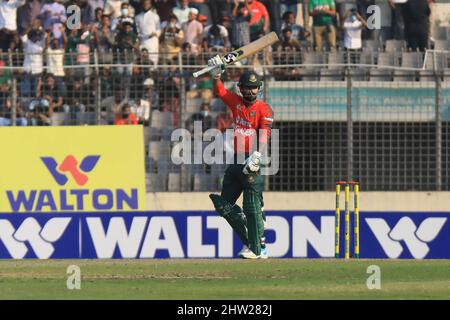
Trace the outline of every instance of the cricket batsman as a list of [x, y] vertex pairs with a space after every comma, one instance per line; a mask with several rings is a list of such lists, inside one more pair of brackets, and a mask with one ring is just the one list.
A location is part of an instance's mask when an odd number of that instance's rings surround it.
[[[265, 245], [263, 207], [263, 196], [264, 178], [260, 173], [260, 166], [269, 164], [267, 158], [262, 156], [266, 151], [270, 136], [273, 119], [273, 111], [269, 105], [257, 99], [262, 84], [258, 75], [254, 72], [244, 72], [240, 77], [238, 85], [241, 96], [226, 89], [221, 79], [221, 75], [225, 70], [225, 66], [220, 56], [218, 55], [208, 60], [208, 66], [217, 66], [210, 73], [213, 79], [214, 90], [218, 97], [231, 109], [235, 125], [234, 132], [234, 163], [228, 166], [225, 172], [221, 194], [209, 194], [217, 212], [226, 219], [243, 243], [245, 247], [238, 253], [242, 258], [251, 259], [266, 259], [268, 256]], [[243, 192], [243, 205], [242, 209], [235, 203]]]

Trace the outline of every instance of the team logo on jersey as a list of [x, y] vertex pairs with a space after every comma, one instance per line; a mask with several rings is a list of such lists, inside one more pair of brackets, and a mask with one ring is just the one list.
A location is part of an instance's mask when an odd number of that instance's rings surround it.
[[253, 118], [255, 114], [255, 112], [253, 111], [251, 112], [250, 113], [250, 117]]

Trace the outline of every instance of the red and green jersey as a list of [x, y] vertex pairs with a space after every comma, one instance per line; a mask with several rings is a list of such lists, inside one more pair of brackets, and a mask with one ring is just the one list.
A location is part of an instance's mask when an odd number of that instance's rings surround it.
[[227, 106], [231, 109], [233, 116], [235, 126], [234, 131], [234, 149], [236, 153], [250, 153], [256, 149], [253, 145], [258, 137], [259, 143], [267, 143], [270, 137], [273, 120], [273, 112], [271, 107], [267, 104], [257, 99], [251, 106], [245, 106], [242, 97], [226, 89], [221, 81], [218, 81], [215, 90], [217, 94]]

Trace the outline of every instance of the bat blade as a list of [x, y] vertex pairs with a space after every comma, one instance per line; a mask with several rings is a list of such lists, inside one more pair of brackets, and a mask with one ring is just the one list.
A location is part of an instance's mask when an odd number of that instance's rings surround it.
[[[225, 65], [230, 65], [235, 63], [240, 60], [248, 57], [279, 41], [278, 35], [274, 32], [270, 32], [270, 33], [244, 46], [222, 56], [222, 61], [223, 59]], [[199, 71], [192, 74], [196, 78], [216, 68], [216, 66], [209, 66]]]

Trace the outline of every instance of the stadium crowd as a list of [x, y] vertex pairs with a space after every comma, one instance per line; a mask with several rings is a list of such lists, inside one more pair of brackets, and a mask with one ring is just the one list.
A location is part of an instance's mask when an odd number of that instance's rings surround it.
[[[423, 51], [433, 42], [430, 19], [432, 0], [387, 0], [381, 4], [382, 27], [374, 30], [370, 25], [368, 9], [376, 0], [277, 0], [273, 1], [241, 0], [73, 0], [0, 0], [0, 125], [11, 125], [11, 107], [16, 102], [17, 125], [51, 125], [53, 113], [94, 112], [98, 104], [105, 113], [105, 122], [119, 124], [149, 124], [151, 112], [172, 112], [172, 126], [180, 126], [180, 98], [182, 89], [186, 89], [188, 99], [199, 99], [206, 103], [198, 105], [197, 112], [188, 121], [207, 118], [208, 125], [223, 128], [229, 116], [225, 112], [214, 119], [208, 119], [208, 105], [212, 100], [212, 83], [208, 77], [194, 83], [187, 79], [189, 74], [176, 67], [179, 63], [179, 52], [183, 53], [183, 65], [203, 65], [207, 56], [243, 46], [271, 31], [276, 31], [282, 40], [272, 52], [329, 51], [361, 51], [365, 40], [405, 40], [409, 51]], [[17, 78], [17, 101], [11, 100], [12, 77]], [[21, 67], [17, 72], [3, 66]], [[96, 75], [93, 63], [101, 65]], [[255, 63], [254, 59], [243, 63]]]

